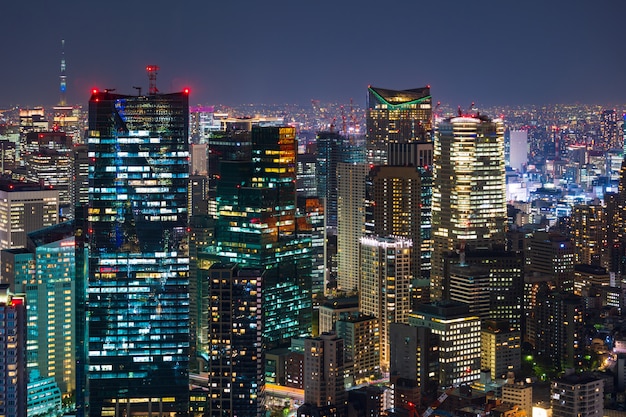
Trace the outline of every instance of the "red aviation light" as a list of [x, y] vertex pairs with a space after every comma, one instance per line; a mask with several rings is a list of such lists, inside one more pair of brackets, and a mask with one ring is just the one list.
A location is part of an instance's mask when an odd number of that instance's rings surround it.
[[23, 298], [18, 298], [14, 297], [13, 299], [12, 297], [10, 304], [12, 307], [19, 306], [20, 306], [24, 304], [24, 302]]
[[189, 95], [190, 93], [190, 89], [188, 88], [184, 88], [183, 91], [184, 94]]
[[94, 88], [93, 90], [92, 88], [92, 94], [97, 94], [98, 93], [98, 89]]

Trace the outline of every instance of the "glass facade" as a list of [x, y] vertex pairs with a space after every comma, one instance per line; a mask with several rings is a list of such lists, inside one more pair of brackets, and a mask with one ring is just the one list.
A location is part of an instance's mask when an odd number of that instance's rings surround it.
[[429, 140], [432, 127], [432, 100], [429, 87], [406, 90], [394, 90], [369, 87], [368, 92], [367, 127], [367, 162], [376, 165], [384, 165], [388, 163], [388, 143], [402, 143]]
[[127, 96], [95, 91], [89, 102], [88, 155], [90, 159], [88, 230], [89, 235], [88, 328], [88, 393], [89, 415], [128, 415], [138, 412], [188, 413], [189, 314], [187, 224], [187, 204], [189, 152], [188, 137], [188, 96], [184, 93], [142, 96]]
[[311, 238], [309, 233], [299, 237], [297, 230], [296, 205], [296, 148], [295, 129], [291, 127], [252, 127], [252, 161], [222, 161], [217, 189], [218, 215], [216, 226], [216, 238], [218, 255], [224, 263], [237, 263], [245, 267], [264, 268], [266, 273], [263, 288], [264, 331], [263, 340], [266, 346], [274, 346], [287, 342], [289, 338], [310, 332], [311, 322], [311, 261], [310, 256]]

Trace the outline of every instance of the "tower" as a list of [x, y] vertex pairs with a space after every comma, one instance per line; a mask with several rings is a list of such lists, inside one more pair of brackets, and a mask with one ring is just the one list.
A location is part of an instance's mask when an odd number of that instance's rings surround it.
[[430, 140], [430, 135], [432, 127], [432, 110], [430, 90], [430, 86], [406, 90], [395, 90], [379, 88], [369, 86], [368, 91], [367, 130], [367, 162], [376, 165], [383, 165], [388, 164], [388, 143], [404, 143]]
[[130, 415], [134, 413], [187, 413], [189, 405], [188, 374], [189, 348], [189, 313], [187, 229], [188, 225], [187, 200], [189, 170], [188, 127], [188, 92], [142, 96], [121, 95], [94, 90], [89, 102], [89, 214], [87, 228], [89, 235], [89, 269], [87, 305], [89, 353], [88, 392], [89, 415]]
[[472, 115], [449, 118], [441, 122], [435, 135], [434, 171], [432, 217], [433, 231], [432, 230], [433, 244], [431, 279], [431, 296], [435, 299], [441, 299], [447, 292], [445, 285], [444, 255], [448, 252], [458, 250], [462, 245], [470, 249], [492, 248], [497, 245], [504, 247], [505, 236], [504, 231], [506, 216], [506, 194], [503, 125], [502, 120], [493, 120], [481, 115]]
[[384, 371], [388, 371], [389, 365], [389, 327], [393, 322], [406, 323], [411, 307], [410, 291], [411, 279], [410, 267], [412, 240], [400, 237], [362, 237], [361, 242], [361, 272], [359, 292], [359, 306], [362, 313], [371, 315], [379, 319], [380, 331], [380, 351], [381, 367]]
[[370, 170], [367, 186], [367, 194], [366, 231], [368, 235], [383, 236], [401, 236], [411, 240], [413, 244], [411, 259], [411, 273], [414, 278], [428, 278], [430, 274], [431, 242], [431, 209], [432, 187], [432, 172], [426, 168], [414, 166], [386, 166], [376, 166]]
[[263, 288], [262, 272], [258, 269], [239, 268], [235, 265], [214, 264], [208, 271], [209, 289], [209, 329], [210, 339], [207, 359], [208, 377], [210, 382], [206, 417], [223, 417], [227, 411], [230, 415], [254, 417], [262, 414], [263, 407], [262, 396], [263, 390], [262, 347], [260, 342], [263, 326], [261, 304]]
[[60, 95], [59, 106], [66, 106], [67, 104], [66, 94], [67, 86], [66, 66], [65, 55], [65, 40], [61, 40], [61, 53], [60, 76], [59, 75], [60, 82]]
[[305, 338], [304, 367], [304, 382], [305, 402], [318, 407], [333, 406], [337, 407], [338, 411], [337, 415], [342, 415], [345, 408], [346, 391], [344, 385], [344, 341], [331, 332], [316, 338]]
[[363, 163], [352, 164], [348, 163], [339, 163], [337, 167], [338, 184], [337, 215], [337, 284], [339, 289], [348, 292], [359, 290], [359, 274], [360, 268], [359, 249], [359, 239], [365, 235], [365, 218], [366, 178], [369, 171], [369, 166]]
[[265, 127], [253, 126], [251, 133], [252, 148], [251, 159], [235, 161], [222, 161], [217, 189], [218, 214], [215, 233], [217, 245], [217, 254], [223, 263], [237, 263], [244, 267], [258, 268], [265, 271], [263, 301], [264, 321], [263, 342], [266, 348], [284, 344], [292, 337], [310, 332], [312, 314], [311, 291], [311, 234], [302, 236], [298, 232], [299, 220], [296, 215], [296, 148], [295, 129], [291, 127]]

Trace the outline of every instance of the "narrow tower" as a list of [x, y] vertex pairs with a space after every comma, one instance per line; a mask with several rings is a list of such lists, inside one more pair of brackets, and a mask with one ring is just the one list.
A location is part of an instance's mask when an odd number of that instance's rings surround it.
[[67, 77], [65, 72], [66, 70], [66, 65], [64, 53], [64, 48], [65, 42], [63, 39], [61, 42], [61, 54], [60, 79], [60, 97], [59, 106], [67, 106], [66, 93], [66, 85]]

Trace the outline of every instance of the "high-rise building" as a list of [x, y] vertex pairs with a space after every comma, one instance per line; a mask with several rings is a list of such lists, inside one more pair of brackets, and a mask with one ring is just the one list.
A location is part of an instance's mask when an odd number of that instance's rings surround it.
[[579, 416], [598, 417], [603, 415], [604, 409], [604, 381], [589, 374], [570, 374], [560, 378], [554, 379], [551, 383], [550, 395], [552, 412], [552, 417], [564, 417]]
[[610, 110], [605, 110], [601, 113], [600, 128], [600, 137], [595, 147], [597, 149], [606, 150], [618, 148], [622, 148], [623, 146], [621, 134], [618, 124], [619, 118], [615, 109], [608, 109]]
[[347, 317], [336, 322], [336, 333], [338, 337], [344, 340], [344, 347], [345, 351], [344, 358], [346, 366], [351, 369], [350, 374], [355, 385], [370, 382], [379, 379], [382, 375], [380, 367], [380, 343], [379, 320], [375, 316], [360, 314], [355, 314]]
[[575, 262], [579, 264], [588, 264], [608, 268], [610, 264], [610, 254], [607, 230], [609, 225], [607, 215], [607, 211], [604, 206], [599, 204], [578, 204], [574, 206], [571, 216], [571, 233], [573, 242], [576, 248], [575, 257]]
[[357, 164], [339, 163], [337, 167], [338, 184], [337, 203], [337, 285], [339, 289], [348, 292], [358, 291], [359, 287], [359, 279], [360, 263], [359, 254], [360, 238], [365, 235], [366, 195], [366, 180], [369, 170], [369, 166], [363, 163]]
[[30, 183], [7, 180], [1, 180], [0, 185], [0, 248], [4, 249], [25, 247], [27, 242], [27, 233], [59, 223], [59, 191], [45, 187], [37, 183]]
[[477, 381], [480, 376], [480, 339], [481, 325], [478, 317], [469, 313], [469, 306], [463, 303], [445, 300], [421, 305], [409, 315], [409, 325], [418, 327], [418, 350], [419, 384], [423, 393], [430, 391], [431, 396], [437, 387], [449, 387], [455, 384]]
[[584, 306], [582, 298], [567, 292], [558, 291], [545, 288], [538, 292], [535, 313], [532, 317], [533, 324], [532, 328], [535, 332], [533, 341], [536, 354], [557, 369], [563, 370], [580, 366], [583, 350], [583, 328]]
[[412, 166], [396, 166], [386, 165], [375, 167], [369, 172], [367, 193], [366, 231], [369, 235], [380, 236], [401, 236], [411, 240], [413, 244], [411, 259], [411, 273], [414, 278], [426, 278], [430, 277], [431, 237], [431, 208], [432, 186], [432, 173], [425, 168]]
[[27, 382], [26, 359], [26, 301], [24, 295], [13, 294], [9, 289], [9, 284], [0, 284], [0, 313], [3, 317], [0, 321], [0, 330], [3, 336], [0, 340], [0, 362], [2, 366], [0, 370], [0, 415], [11, 417], [27, 417]]
[[[338, 233], [338, 209], [340, 178], [340, 173], [338, 169], [340, 163], [350, 164], [357, 163], [364, 163], [365, 157], [363, 148], [357, 140], [347, 138], [335, 132], [324, 132], [316, 134], [316, 162], [315, 171], [317, 196], [323, 200], [326, 226], [326, 234], [325, 239], [327, 243], [326, 247], [325, 268], [327, 272], [327, 280], [335, 286], [337, 285], [338, 265], [338, 249], [337, 245]], [[347, 202], [344, 195], [343, 203]]]
[[359, 309], [359, 302], [358, 297], [354, 296], [355, 297], [339, 298], [328, 298], [319, 306], [319, 333], [330, 332], [335, 330], [335, 323], [339, 320], [343, 320], [354, 314], [358, 313]]
[[528, 132], [521, 130], [519, 131], [515, 130], [513, 131], [508, 131], [509, 139], [509, 157], [507, 165], [522, 173], [528, 163]]
[[394, 395], [394, 407], [402, 407], [410, 403], [417, 404], [421, 404], [420, 381], [424, 382], [420, 375], [420, 360], [424, 357], [423, 354], [419, 349], [419, 332], [418, 328], [407, 324], [397, 323], [392, 323], [390, 327], [390, 361], [389, 376]]
[[266, 348], [284, 344], [292, 337], [310, 333], [312, 314], [311, 289], [311, 236], [299, 234], [296, 201], [296, 146], [295, 129], [291, 127], [264, 127], [254, 126], [251, 133], [252, 158], [246, 161], [222, 161], [220, 176], [217, 187], [218, 215], [215, 234], [217, 254], [223, 263], [237, 263], [242, 266], [265, 270], [262, 306], [264, 313], [263, 342]]
[[84, 414], [118, 416], [152, 412], [186, 414], [189, 408], [188, 368], [189, 356], [189, 313], [187, 228], [188, 224], [187, 205], [189, 166], [188, 124], [188, 92], [132, 96], [93, 91], [89, 104], [89, 126], [88, 143], [90, 163], [89, 172], [89, 271], [87, 312], [88, 324], [88, 411]]
[[430, 140], [430, 135], [432, 127], [432, 100], [429, 86], [425, 87], [406, 90], [395, 90], [379, 88], [369, 86], [368, 91], [367, 130], [366, 136], [367, 150], [367, 162], [376, 165], [388, 165], [388, 143], [404, 143]]
[[521, 366], [521, 332], [517, 329], [512, 328], [507, 320], [486, 320], [482, 322], [481, 341], [481, 370], [489, 370], [492, 381], [493, 379], [506, 377], [509, 372], [515, 372], [520, 370]]
[[431, 298], [440, 300], [447, 291], [445, 287], [444, 257], [447, 252], [459, 250], [464, 246], [468, 249], [491, 248], [495, 246], [504, 246], [505, 237], [504, 228], [506, 217], [506, 192], [504, 154], [503, 124], [501, 120], [493, 120], [481, 115], [448, 118], [439, 124], [435, 137], [434, 172], [432, 208], [432, 225], [433, 251], [431, 261]]
[[264, 390], [261, 336], [263, 326], [261, 304], [263, 285], [262, 272], [257, 269], [239, 268], [235, 265], [214, 264], [209, 270], [209, 330], [210, 338], [207, 359], [209, 399], [205, 416], [221, 417], [226, 414], [230, 415], [255, 417], [262, 414], [263, 407], [262, 394]]
[[410, 267], [412, 244], [411, 240], [399, 237], [362, 237], [361, 242], [361, 275], [359, 291], [359, 306], [362, 313], [374, 316], [380, 320], [380, 351], [381, 367], [384, 371], [388, 371], [389, 365], [389, 326], [394, 322], [407, 323], [408, 315], [411, 310], [410, 287], [412, 279]]
[[74, 226], [73, 222], [67, 222], [29, 233], [27, 250], [33, 258], [33, 267], [29, 275], [16, 276], [15, 287], [17, 291], [26, 295], [28, 301], [27, 318], [28, 339], [27, 343], [28, 349], [27, 356], [29, 373], [31, 377], [35, 375], [45, 378], [52, 377], [63, 394], [67, 396], [73, 394], [76, 388], [76, 366], [75, 345], [76, 341], [75, 324], [75, 255]]
[[[569, 237], [562, 234], [542, 231], [538, 231], [525, 240], [525, 258], [526, 262], [525, 269], [525, 274], [539, 274], [544, 275], [555, 285], [561, 289], [567, 291], [573, 291], [574, 283], [575, 245]], [[530, 292], [525, 291], [526, 295]]]
[[471, 313], [478, 316], [482, 320], [488, 319], [490, 312], [490, 273], [488, 269], [477, 265], [469, 265], [463, 261], [458, 265], [450, 266], [449, 291], [450, 299], [467, 304]]
[[345, 366], [344, 361], [344, 341], [332, 333], [325, 333], [316, 338], [305, 338], [304, 363], [304, 381], [305, 403], [318, 407], [335, 406], [338, 411], [338, 415], [342, 415], [345, 408], [346, 396], [344, 381]]

